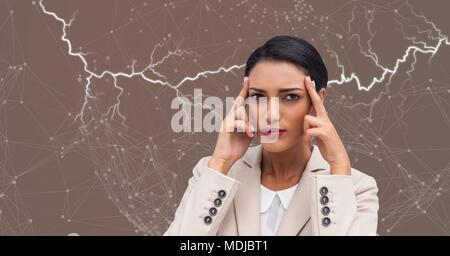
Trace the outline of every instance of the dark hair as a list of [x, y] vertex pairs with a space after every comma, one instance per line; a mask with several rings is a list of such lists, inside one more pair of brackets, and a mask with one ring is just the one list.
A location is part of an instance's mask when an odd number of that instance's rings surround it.
[[251, 53], [247, 61], [245, 69], [245, 76], [249, 76], [250, 72], [259, 61], [264, 60], [287, 61], [297, 66], [314, 80], [316, 85], [316, 89], [318, 92], [322, 88], [326, 88], [328, 80], [328, 73], [325, 65], [318, 51], [308, 42], [300, 38], [292, 36], [277, 36], [270, 39]]

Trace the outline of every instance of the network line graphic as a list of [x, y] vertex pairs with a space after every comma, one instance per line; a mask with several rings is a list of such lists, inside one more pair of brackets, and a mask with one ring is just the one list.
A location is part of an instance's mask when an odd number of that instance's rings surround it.
[[325, 101], [326, 108], [347, 149], [353, 167], [374, 177], [378, 184], [380, 204], [378, 234], [450, 234], [450, 138], [448, 134], [450, 127], [450, 48], [448, 16], [442, 11], [450, 6], [445, 0], [428, 3], [412, 0], [383, 0], [375, 1], [341, 0], [195, 1], [69, 1], [35, 0], [22, 1], [0, 0], [0, 234], [55, 234], [59, 235], [120, 234], [161, 235], [171, 222], [195, 165], [200, 158], [212, 154], [217, 137], [215, 132], [175, 132], [169, 123], [175, 111], [171, 107], [171, 100], [178, 99], [196, 112], [195, 91], [202, 90], [203, 95], [221, 98], [236, 96], [240, 88], [247, 56], [271, 36], [289, 34], [304, 38], [317, 47], [327, 66], [329, 76]]
[[[95, 98], [90, 92], [90, 82], [93, 77], [100, 78], [110, 74], [114, 80], [114, 86], [122, 92], [117, 97], [117, 102], [107, 110], [112, 110], [112, 117], [117, 112], [124, 122], [126, 118], [120, 112], [120, 97], [123, 90], [117, 83], [116, 77], [125, 77], [129, 78], [137, 76], [149, 82], [169, 87], [175, 90], [187, 81], [194, 81], [201, 76], [213, 75], [222, 72], [230, 72], [237, 69], [243, 68], [246, 64], [239, 64], [228, 67], [221, 67], [216, 70], [206, 70], [197, 74], [193, 77], [186, 77], [177, 84], [173, 85], [166, 81], [158, 79], [154, 79], [145, 75], [146, 70], [151, 70], [160, 76], [153, 68], [172, 55], [177, 55], [190, 54], [190, 52], [184, 50], [176, 49], [170, 52], [160, 60], [155, 63], [153, 61], [153, 54], [148, 66], [139, 71], [135, 71], [134, 63], [131, 65], [132, 69], [130, 73], [119, 72], [115, 73], [111, 71], [107, 70], [100, 73], [96, 73], [89, 69], [85, 56], [89, 53], [78, 52], [74, 52], [71, 41], [67, 37], [66, 29], [75, 21], [76, 12], [71, 20], [66, 21], [55, 13], [47, 10], [43, 2], [45, 0], [40, 0], [39, 4], [45, 14], [50, 16], [61, 23], [62, 29], [61, 40], [67, 44], [69, 55], [77, 57], [82, 61], [84, 70], [88, 75], [85, 86], [85, 101], [80, 112], [74, 119], [80, 118], [82, 124], [85, 124], [83, 113], [88, 102], [88, 99]], [[371, 59], [381, 72], [381, 76], [370, 78], [371, 82], [367, 84], [362, 84], [358, 76], [354, 73], [346, 74], [344, 65], [340, 63], [338, 55], [330, 49], [337, 61], [337, 65], [341, 70], [340, 78], [329, 81], [328, 85], [339, 85], [355, 81], [358, 89], [368, 91], [375, 85], [389, 80], [398, 70], [399, 66], [412, 56], [415, 60], [418, 53], [427, 54], [432, 58], [443, 44], [450, 45], [448, 38], [430, 21], [424, 15], [413, 14], [422, 19], [435, 30], [430, 32], [430, 40], [437, 41], [434, 45], [423, 41], [417, 41], [414, 37], [408, 38], [414, 44], [408, 46], [401, 58], [397, 59], [393, 67], [386, 67], [381, 64], [377, 55], [371, 50], [370, 40], [367, 42], [368, 46], [367, 52], [362, 49], [361, 42], [358, 42], [363, 55]], [[367, 11], [367, 28], [370, 33], [372, 39], [375, 34], [371, 29], [371, 24], [374, 18], [373, 12]], [[358, 34], [352, 34], [351, 37], [358, 37]], [[350, 24], [354, 19], [354, 15], [348, 23]], [[437, 33], [437, 35], [433, 37], [432, 32]], [[412, 11], [411, 5], [407, 4]], [[414, 63], [410, 66], [414, 67]]]

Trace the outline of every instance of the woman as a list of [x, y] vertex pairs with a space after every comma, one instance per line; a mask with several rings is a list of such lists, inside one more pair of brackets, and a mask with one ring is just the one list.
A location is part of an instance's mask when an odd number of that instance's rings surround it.
[[[377, 185], [373, 178], [353, 168], [345, 148], [324, 107], [325, 89], [328, 79], [327, 70], [320, 55], [312, 45], [301, 39], [290, 36], [278, 36], [271, 39], [252, 53], [247, 61], [243, 86], [233, 108], [224, 119], [213, 154], [202, 158], [195, 166], [186, 191], [175, 214], [175, 218], [164, 235], [376, 235], [378, 206]], [[255, 113], [258, 118], [256, 129], [250, 124], [248, 114], [244, 109], [243, 101], [249, 97], [258, 101], [262, 98], [269, 100], [278, 99], [278, 111], [277, 120], [267, 118], [267, 125], [263, 127], [260, 113]], [[257, 136], [262, 142], [257, 146], [249, 147], [250, 143]], [[269, 142], [263, 138], [275, 135], [277, 139]], [[316, 144], [312, 144], [311, 139], [315, 138]], [[246, 132], [236, 132], [240, 129]]]

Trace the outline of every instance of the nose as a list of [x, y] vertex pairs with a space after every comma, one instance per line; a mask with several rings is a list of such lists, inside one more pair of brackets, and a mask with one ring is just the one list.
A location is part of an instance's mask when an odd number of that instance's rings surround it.
[[280, 115], [280, 111], [279, 98], [277, 97], [269, 97], [259, 102], [258, 107], [258, 119], [260, 122], [259, 124], [262, 129], [266, 128], [270, 126], [272, 128], [279, 128]]
[[274, 128], [278, 128], [278, 126], [280, 118], [279, 99], [278, 97], [269, 97], [265, 104], [263, 104], [266, 112], [265, 117], [267, 124]]
[[279, 123], [281, 116], [279, 105], [279, 97], [261, 97], [258, 101], [254, 100], [250, 100], [248, 103], [250, 116], [249, 114], [250, 123], [253, 125], [257, 125], [260, 129], [264, 129], [270, 126], [270, 127], [275, 128], [279, 128]]

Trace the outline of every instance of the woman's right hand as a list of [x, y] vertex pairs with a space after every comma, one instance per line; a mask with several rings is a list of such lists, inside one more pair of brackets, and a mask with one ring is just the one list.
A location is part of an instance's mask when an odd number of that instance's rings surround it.
[[231, 167], [238, 159], [242, 157], [247, 150], [254, 136], [254, 128], [250, 125], [248, 116], [245, 110], [245, 100], [248, 96], [249, 82], [249, 78], [245, 76], [242, 88], [230, 111], [222, 121], [220, 130], [214, 151], [207, 166], [226, 175]]

